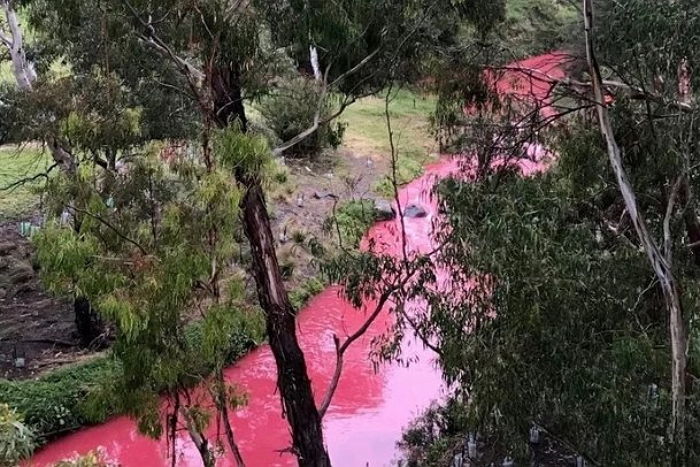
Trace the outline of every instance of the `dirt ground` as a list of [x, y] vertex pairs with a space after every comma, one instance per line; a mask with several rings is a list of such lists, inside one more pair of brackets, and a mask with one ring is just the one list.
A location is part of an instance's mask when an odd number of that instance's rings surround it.
[[[31, 242], [19, 234], [19, 222], [0, 223], [0, 378], [19, 379], [34, 377], [45, 371], [86, 358], [92, 353], [79, 349], [75, 326], [72, 304], [69, 300], [54, 297], [43, 288], [38, 273], [33, 264]], [[354, 198], [373, 197], [371, 188], [387, 170], [385, 159], [375, 155], [359, 155], [343, 148], [312, 163], [289, 160], [286, 164], [289, 178], [286, 183], [271, 187], [269, 194], [274, 233], [278, 240], [280, 263], [294, 263], [294, 272], [287, 282], [288, 289], [293, 289], [315, 274], [316, 270], [309, 253], [295, 244], [291, 239], [296, 232], [302, 232], [307, 238], [314, 236], [324, 243], [334, 241], [322, 229], [323, 222], [332, 212], [335, 203]], [[24, 359], [24, 366], [16, 365], [18, 359]]]
[[[30, 377], [48, 369], [76, 360], [84, 356], [84, 352], [80, 350], [75, 333], [72, 304], [68, 301], [53, 297], [43, 289], [37, 272], [32, 265], [32, 247], [28, 240], [19, 234], [19, 224], [15, 222], [0, 224], [0, 378], [19, 378]], [[24, 365], [18, 365], [23, 358]]]

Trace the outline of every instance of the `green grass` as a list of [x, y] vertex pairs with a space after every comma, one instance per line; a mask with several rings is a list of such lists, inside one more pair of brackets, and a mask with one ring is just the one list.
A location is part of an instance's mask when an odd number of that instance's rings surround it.
[[324, 224], [324, 230], [333, 235], [339, 234], [343, 246], [355, 249], [358, 248], [362, 237], [377, 220], [375, 209], [375, 201], [368, 199], [363, 199], [359, 200], [352, 200], [341, 203], [336, 210], [335, 215], [327, 218]]
[[509, 0], [507, 4], [505, 30], [511, 48], [516, 55], [523, 56], [539, 53], [566, 46], [570, 32], [570, 25], [577, 21], [578, 13], [575, 7], [565, 0]]
[[[420, 175], [426, 162], [433, 160], [437, 151], [437, 145], [430, 131], [430, 116], [435, 108], [436, 100], [434, 96], [423, 96], [407, 90], [401, 90], [393, 97], [389, 107], [395, 146], [398, 154], [399, 182], [404, 183]], [[340, 120], [348, 125], [345, 135], [343, 147], [356, 153], [382, 159], [388, 164], [391, 156], [391, 148], [387, 130], [385, 110], [385, 100], [383, 96], [365, 98], [349, 107], [342, 116]], [[382, 194], [386, 194], [386, 186], [391, 186], [387, 180], [383, 180], [374, 188]]]
[[45, 180], [41, 178], [34, 182], [26, 183], [7, 190], [10, 185], [20, 180], [45, 172], [49, 164], [49, 157], [37, 149], [27, 147], [20, 149], [16, 147], [5, 146], [0, 148], [0, 222], [11, 220], [18, 220], [28, 216], [39, 205], [39, 197], [37, 190]]
[[10, 83], [14, 82], [15, 79], [12, 73], [11, 66], [11, 62], [7, 61], [0, 61], [0, 84]]

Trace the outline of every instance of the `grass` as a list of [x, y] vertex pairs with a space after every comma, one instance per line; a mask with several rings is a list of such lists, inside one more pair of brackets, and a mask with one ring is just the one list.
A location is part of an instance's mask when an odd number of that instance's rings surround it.
[[524, 56], [549, 51], [555, 48], [559, 48], [566, 44], [569, 39], [570, 25], [577, 21], [578, 15], [576, 8], [565, 0], [509, 0], [507, 4], [505, 28], [507, 32], [509, 41], [516, 55]]
[[[398, 156], [399, 182], [404, 183], [420, 175], [424, 164], [434, 159], [438, 147], [431, 133], [429, 118], [435, 108], [436, 100], [434, 96], [424, 96], [405, 89], [397, 92], [391, 101], [389, 107], [394, 140]], [[376, 159], [383, 160], [388, 166], [391, 155], [391, 147], [388, 135], [385, 111], [385, 96], [365, 98], [350, 106], [339, 119], [348, 125], [345, 134], [343, 148]], [[382, 180], [375, 186], [375, 190], [385, 195], [389, 184], [387, 180]]]
[[0, 61], [0, 84], [12, 83], [15, 80], [11, 69], [11, 61]]
[[28, 147], [21, 148], [5, 146], [0, 148], [0, 222], [23, 219], [39, 206], [39, 198], [37, 190], [43, 182], [41, 178], [37, 181], [21, 185], [10, 189], [6, 189], [12, 184], [27, 177], [42, 173], [47, 169], [50, 157], [36, 149]]

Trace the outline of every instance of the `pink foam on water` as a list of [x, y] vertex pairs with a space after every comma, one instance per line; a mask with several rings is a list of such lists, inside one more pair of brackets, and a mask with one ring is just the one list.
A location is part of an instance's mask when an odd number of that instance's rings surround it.
[[[396, 364], [383, 364], [376, 373], [368, 357], [372, 347], [372, 339], [382, 334], [391, 324], [389, 313], [385, 312], [365, 336], [350, 348], [337, 392], [324, 419], [324, 432], [333, 464], [338, 467], [377, 466], [389, 465], [397, 454], [396, 444], [404, 428], [432, 402], [443, 395], [441, 377], [432, 353], [412, 339], [405, 342], [404, 356], [415, 361], [408, 367]], [[276, 367], [268, 346], [262, 346], [226, 370], [226, 379], [249, 394], [249, 405], [233, 414], [232, 421], [236, 436], [247, 465], [251, 467], [296, 466], [294, 456], [279, 453], [290, 446], [289, 427], [282, 417], [280, 399], [276, 389]], [[29, 465], [43, 466], [100, 448], [107, 459], [124, 466], [169, 466], [167, 442], [149, 439], [139, 434], [133, 421], [125, 417], [116, 417], [101, 425], [83, 429], [54, 441], [40, 450], [31, 460]], [[338, 287], [330, 287], [311, 301], [301, 313], [298, 322], [298, 336], [306, 357], [309, 372], [317, 400], [324, 394], [334, 369], [335, 362], [334, 333], [342, 338], [350, 334], [361, 325], [374, 304], [368, 303], [360, 310], [355, 309], [340, 297]], [[439, 209], [431, 191], [437, 181], [451, 175], [469, 176], [469, 161], [463, 158], [447, 157], [427, 167], [424, 175], [401, 189], [399, 195], [401, 205], [419, 204], [427, 211], [427, 217], [404, 220], [408, 252], [427, 253], [435, 247], [431, 233]], [[371, 243], [377, 253], [402, 255], [401, 222], [397, 219], [376, 224], [362, 241], [365, 248]], [[559, 67], [566, 56], [556, 53], [532, 58], [515, 65], [547, 75], [564, 73]], [[523, 88], [530, 75], [513, 71], [503, 92], [515, 89], [530, 89], [533, 98], [546, 102], [549, 97], [549, 87], [538, 84]], [[201, 459], [186, 435], [182, 432], [177, 440], [178, 466], [200, 466]], [[547, 151], [537, 145], [527, 149], [531, 159], [518, 164], [525, 175], [547, 168]], [[234, 465], [225, 455], [217, 465]], [[216, 426], [211, 426], [210, 436], [217, 436]], [[438, 270], [439, 279], [448, 275]]]

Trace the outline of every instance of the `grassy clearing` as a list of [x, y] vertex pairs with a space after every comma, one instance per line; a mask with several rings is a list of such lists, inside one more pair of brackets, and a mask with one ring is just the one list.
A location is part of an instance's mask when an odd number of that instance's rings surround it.
[[[398, 154], [399, 182], [404, 183], [421, 174], [423, 165], [436, 157], [437, 145], [431, 134], [429, 118], [435, 107], [436, 99], [432, 96], [423, 96], [407, 90], [400, 90], [390, 102], [390, 114], [395, 144]], [[347, 124], [343, 148], [358, 154], [362, 154], [382, 163], [379, 167], [388, 166], [391, 154], [385, 111], [385, 97], [380, 96], [363, 99], [349, 107], [340, 119]], [[388, 181], [382, 180], [376, 185], [375, 190], [387, 195]]]
[[39, 196], [36, 191], [43, 184], [43, 179], [22, 185], [12, 189], [5, 189], [11, 184], [21, 179], [45, 172], [49, 163], [49, 157], [39, 150], [27, 147], [20, 149], [16, 147], [0, 147], [0, 222], [24, 218], [39, 206]]

